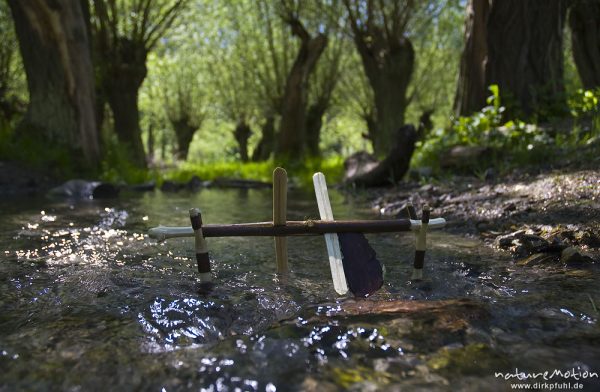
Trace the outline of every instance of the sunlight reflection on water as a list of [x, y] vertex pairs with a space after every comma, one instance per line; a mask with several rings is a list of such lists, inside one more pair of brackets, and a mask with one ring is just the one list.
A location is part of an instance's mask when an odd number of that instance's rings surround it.
[[[390, 234], [368, 237], [387, 269], [385, 286], [368, 301], [385, 303], [400, 299], [435, 301], [467, 297], [475, 301], [474, 309], [454, 306], [404, 313], [342, 315], [349, 302], [335, 294], [332, 288], [324, 241], [319, 237], [289, 239], [291, 273], [286, 281], [275, 275], [272, 238], [210, 238], [209, 245], [216, 285], [209, 295], [198, 292], [192, 239], [178, 239], [161, 244], [146, 238], [147, 228], [158, 225], [189, 225], [188, 207], [200, 206], [207, 224], [270, 220], [271, 194], [263, 191], [205, 190], [198, 193], [164, 194], [158, 192], [107, 202], [62, 203], [44, 200], [15, 203], [0, 209], [3, 255], [0, 265], [0, 365], [6, 370], [0, 381], [0, 389], [46, 389], [59, 385], [66, 389], [93, 389], [101, 384], [123, 389], [283, 390], [290, 389], [387, 389], [416, 387], [449, 390], [453, 384], [474, 391], [494, 384], [493, 371], [505, 367], [565, 367], [577, 362], [598, 369], [600, 349], [587, 343], [598, 339], [597, 318], [586, 295], [598, 298], [598, 273], [595, 269], [568, 275], [557, 269], [517, 269], [511, 260], [482, 246], [480, 241], [442, 232], [432, 234], [426, 264], [426, 281], [409, 283], [415, 236]], [[291, 193], [288, 219], [316, 218], [318, 211], [310, 193]], [[367, 211], [358, 210], [353, 199], [331, 191], [336, 218], [371, 217]], [[537, 355], [519, 355], [527, 349]], [[458, 382], [466, 377], [471, 381], [465, 385]]]

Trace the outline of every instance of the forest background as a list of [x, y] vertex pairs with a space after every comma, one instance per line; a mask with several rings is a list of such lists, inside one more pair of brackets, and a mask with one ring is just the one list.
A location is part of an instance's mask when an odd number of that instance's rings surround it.
[[[406, 165], [389, 182], [401, 181], [410, 166], [426, 177], [461, 171], [481, 176], [488, 167], [499, 171], [547, 160], [550, 153], [558, 159], [597, 143], [600, 126], [598, 101], [600, 81], [600, 2], [596, 0], [420, 0], [279, 0], [110, 0], [0, 1], [0, 160], [17, 161], [28, 167], [44, 168], [59, 177], [88, 176], [115, 182], [138, 182], [168, 179], [187, 180], [194, 174], [205, 180], [223, 176], [268, 180], [273, 167], [284, 162], [301, 172], [324, 170], [341, 179], [344, 158], [363, 150], [380, 159], [392, 154]], [[456, 163], [452, 151], [459, 145], [469, 151], [469, 159]]]

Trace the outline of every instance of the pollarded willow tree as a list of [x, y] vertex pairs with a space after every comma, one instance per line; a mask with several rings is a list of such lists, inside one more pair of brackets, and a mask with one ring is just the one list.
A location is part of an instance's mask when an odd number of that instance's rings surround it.
[[216, 11], [224, 20], [219, 25], [217, 33], [209, 37], [210, 43], [206, 48], [207, 70], [208, 77], [218, 103], [218, 113], [221, 118], [233, 124], [233, 136], [237, 145], [237, 152], [241, 161], [246, 162], [250, 160], [249, 147], [249, 140], [253, 133], [252, 124], [258, 114], [258, 100], [261, 95], [255, 91], [260, 88], [260, 83], [256, 75], [258, 62], [253, 63], [247, 56], [252, 52], [254, 30], [253, 21], [247, 17], [252, 10], [251, 2], [239, 2], [227, 6]]
[[100, 155], [95, 113], [94, 75], [91, 58], [91, 50], [88, 23], [88, 10], [86, 2], [66, 0], [58, 0], [51, 2], [40, 0], [21, 1], [17, 0], [9, 0], [26, 74], [30, 99], [26, 114], [17, 130], [20, 135], [40, 140], [52, 146], [82, 153], [85, 163], [92, 167], [97, 165]]
[[306, 146], [306, 128], [309, 86], [309, 79], [328, 42], [327, 35], [320, 32], [310, 33], [300, 17], [304, 3], [300, 1], [290, 1], [285, 3], [281, 11], [281, 17], [290, 28], [291, 32], [301, 43], [292, 66], [287, 75], [284, 93], [282, 98], [281, 121], [275, 151], [276, 156], [294, 159], [300, 158], [305, 154]]
[[99, 96], [102, 108], [99, 112], [103, 112], [103, 102], [107, 101], [113, 115], [115, 132], [120, 142], [129, 148], [132, 162], [143, 168], [146, 164], [139, 121], [138, 92], [147, 74], [146, 62], [148, 54], [157, 44], [159, 40], [170, 28], [184, 10], [190, 0], [93, 0], [93, 13], [92, 22], [95, 46], [95, 60], [97, 69]]
[[416, 7], [416, 2], [412, 0], [396, 0], [384, 2], [380, 1], [344, 0], [355, 45], [362, 61], [364, 71], [372, 89], [374, 98], [375, 120], [369, 133], [371, 137], [374, 150], [377, 155], [383, 155], [389, 151], [398, 136], [401, 140], [409, 135], [395, 135], [404, 124], [407, 105], [407, 92], [413, 71], [415, 60], [415, 52], [412, 44], [406, 33], [412, 16]]
[[344, 74], [353, 71], [347, 68], [351, 49], [341, 30], [339, 31], [333, 30], [329, 35], [329, 43], [316, 67], [310, 79], [309, 91], [308, 108], [306, 116], [306, 143], [307, 153], [312, 156], [321, 156], [320, 146], [321, 132], [323, 125], [323, 119], [328, 111], [330, 117], [333, 117], [332, 108], [338, 100], [335, 93]]
[[465, 33], [466, 41], [462, 60], [455, 107], [458, 114], [465, 115], [484, 106], [488, 86], [495, 83], [499, 86], [504, 105], [508, 107], [511, 116], [535, 116], [542, 118], [550, 114], [559, 112], [564, 108], [563, 53], [563, 34], [567, 5], [567, 0], [470, 0]]
[[[234, 74], [233, 80], [225, 78], [238, 92], [247, 91], [227, 100], [245, 116], [255, 118], [254, 123], [262, 123], [262, 135], [252, 155], [252, 160], [265, 160], [274, 152], [279, 157], [297, 159], [309, 153], [318, 153], [319, 136], [323, 114], [330, 107], [332, 92], [337, 83], [342, 48], [336, 44], [333, 51], [327, 52], [327, 35], [333, 33], [330, 17], [337, 1], [324, 5], [316, 1], [285, 1], [277, 4], [264, 0], [240, 2], [230, 8], [231, 27], [236, 32], [227, 42], [235, 42], [235, 49], [228, 58], [231, 63], [229, 68], [242, 67], [233, 73], [225, 71], [225, 75]], [[248, 136], [248, 130], [238, 126], [236, 135]], [[238, 121], [238, 125], [245, 124]]]
[[205, 95], [198, 80], [198, 75], [194, 70], [194, 65], [183, 62], [175, 64], [171, 62], [170, 66], [164, 75], [162, 98], [167, 117], [174, 131], [176, 144], [175, 147], [175, 154], [177, 159], [187, 160], [190, 145], [195, 134], [201, 127], [206, 115], [204, 107]]

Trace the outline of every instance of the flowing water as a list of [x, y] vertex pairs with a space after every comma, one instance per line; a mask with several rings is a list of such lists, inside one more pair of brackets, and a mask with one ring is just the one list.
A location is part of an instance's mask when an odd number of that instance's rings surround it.
[[[156, 243], [145, 235], [148, 228], [159, 225], [189, 225], [188, 207], [201, 207], [205, 223], [233, 223], [271, 220], [270, 190], [207, 190], [195, 193], [165, 194], [160, 192], [132, 195], [109, 201], [54, 201], [46, 199], [0, 200], [0, 390], [204, 390], [208, 391], [363, 390], [509, 390], [515, 372], [549, 373], [546, 381], [539, 374], [529, 382], [580, 382], [586, 391], [597, 389], [600, 366], [600, 332], [595, 304], [600, 307], [599, 270], [560, 267], [530, 268], [516, 266], [507, 255], [499, 254], [475, 240], [443, 231], [432, 233], [423, 282], [409, 283], [415, 236], [395, 234], [368, 236], [386, 269], [385, 286], [365, 302], [398, 307], [397, 311], [360, 310], [361, 302], [336, 296], [331, 281], [323, 237], [289, 238], [290, 279], [282, 281], [275, 274], [273, 238], [208, 238], [216, 286], [209, 294], [198, 289], [192, 238]], [[363, 202], [332, 191], [333, 214], [339, 218], [374, 218]], [[289, 195], [288, 220], [318, 217], [314, 195], [297, 191]], [[549, 377], [554, 370], [570, 371], [576, 374]], [[497, 372], [512, 378], [506, 382]]]

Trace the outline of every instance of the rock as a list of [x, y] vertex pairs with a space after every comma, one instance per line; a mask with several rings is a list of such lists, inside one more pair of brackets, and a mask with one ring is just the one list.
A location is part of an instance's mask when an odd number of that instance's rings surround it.
[[482, 373], [494, 370], [503, 369], [509, 366], [510, 360], [491, 348], [487, 345], [482, 343], [474, 343], [463, 347], [455, 348], [444, 347], [437, 352], [427, 361], [427, 365], [433, 370], [440, 372], [456, 375], [478, 375]]
[[135, 184], [128, 187], [128, 189], [133, 191], [140, 192], [145, 192], [154, 190], [157, 184], [153, 181], [149, 182], [140, 184]]
[[120, 190], [117, 186], [109, 183], [100, 183], [93, 189], [92, 194], [92, 199], [103, 199], [114, 198], [118, 197]]
[[96, 199], [109, 198], [113, 198], [118, 196], [120, 188], [112, 184], [95, 181], [89, 181], [78, 179], [70, 180], [59, 186], [51, 189], [48, 194], [48, 195], [52, 197], [74, 199], [88, 199], [92, 198]]
[[393, 145], [392, 143], [386, 157], [368, 170], [361, 174], [357, 174], [347, 178], [344, 183], [348, 185], [363, 187], [377, 187], [393, 185], [401, 181], [408, 170], [411, 157], [412, 157], [417, 139], [417, 133], [413, 125], [407, 124], [398, 129], [395, 133]]
[[78, 198], [82, 199], [85, 198], [91, 198], [93, 190], [101, 182], [92, 182], [84, 180], [78, 179], [73, 179], [75, 180], [70, 180], [57, 187], [53, 188], [49, 191], [48, 195], [52, 197], [73, 198], [77, 199]]
[[257, 188], [273, 188], [271, 183], [254, 180], [241, 179], [229, 178], [217, 178], [209, 184], [213, 187], [230, 188], [240, 188], [244, 189]]
[[198, 176], [194, 175], [187, 184], [187, 186], [190, 190], [195, 191], [196, 191], [203, 187], [204, 183]]
[[175, 192], [179, 191], [183, 189], [185, 185], [180, 183], [178, 183], [171, 181], [167, 180], [166, 179], [161, 186], [160, 190], [164, 192]]
[[600, 236], [596, 233], [591, 230], [582, 230], [577, 232], [576, 232], [574, 236], [576, 241], [580, 244], [593, 248], [600, 248]]
[[376, 167], [379, 161], [372, 155], [365, 151], [361, 151], [353, 154], [347, 158], [344, 162], [344, 170], [345, 168], [344, 180], [366, 173]]
[[455, 146], [441, 156], [440, 160], [440, 164], [442, 168], [461, 167], [470, 166], [475, 165], [477, 161], [489, 152], [489, 147], [475, 146]]
[[525, 234], [525, 230], [521, 230], [506, 235], [500, 236], [497, 237], [495, 241], [496, 246], [503, 249], [506, 249], [513, 245], [513, 240], [515, 240], [519, 235], [524, 234]]
[[409, 177], [411, 180], [418, 181], [422, 179], [426, 179], [431, 177], [433, 174], [433, 170], [431, 167], [425, 166], [426, 167], [421, 167], [409, 170]]
[[588, 266], [593, 263], [594, 263], [594, 259], [588, 256], [581, 253], [577, 248], [573, 247], [568, 247], [561, 252], [560, 261], [565, 264], [569, 266]]
[[528, 234], [523, 230], [521, 230], [504, 236], [497, 237], [495, 243], [498, 248], [510, 250], [514, 256], [519, 258], [528, 256], [535, 253], [551, 252], [557, 250], [546, 240], [538, 235]]
[[547, 264], [557, 262], [559, 259], [559, 255], [552, 253], [536, 253], [524, 259], [518, 261], [516, 264], [520, 266], [529, 266], [527, 267], [543, 264]]

